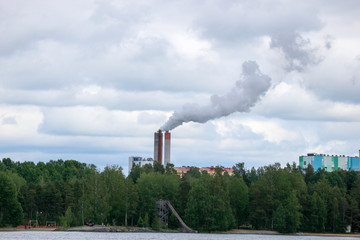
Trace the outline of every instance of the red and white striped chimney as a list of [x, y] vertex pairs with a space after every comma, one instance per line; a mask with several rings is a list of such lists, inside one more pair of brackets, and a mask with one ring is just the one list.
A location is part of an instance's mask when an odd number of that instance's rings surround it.
[[163, 152], [163, 135], [161, 130], [158, 130], [158, 156], [157, 161], [161, 164], [162, 164]]
[[169, 162], [170, 164], [170, 155], [171, 139], [171, 133], [168, 131], [166, 131], [165, 134], [165, 141], [164, 158], [164, 166], [166, 166]]

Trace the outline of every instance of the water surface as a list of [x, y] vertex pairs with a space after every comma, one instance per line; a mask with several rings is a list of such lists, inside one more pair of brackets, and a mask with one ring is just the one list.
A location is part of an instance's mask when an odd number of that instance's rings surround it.
[[329, 240], [333, 239], [346, 240], [350, 240], [354, 239], [359, 240], [359, 238], [351, 237], [339, 237], [305, 236], [270, 235], [237, 234], [201, 234], [179, 233], [134, 233], [112, 232], [107, 233], [101, 232], [58, 232], [53, 231], [49, 232], [39, 231], [16, 231], [12, 232], [0, 232], [0, 240], [21, 240], [25, 239], [30, 240], [37, 240], [39, 239], [44, 240], [48, 239], [61, 240], [90, 240], [94, 239], [105, 240], [111, 239], [122, 240], [177, 240], [189, 239], [194, 240], [233, 240], [238, 239], [245, 240], [268, 239], [273, 240], [277, 239], [284, 240], [290, 240], [294, 239], [299, 240], [308, 240], [312, 239], [317, 240]]

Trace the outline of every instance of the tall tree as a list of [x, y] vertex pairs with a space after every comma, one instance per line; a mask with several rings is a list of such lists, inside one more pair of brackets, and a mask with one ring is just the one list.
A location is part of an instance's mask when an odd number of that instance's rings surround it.
[[17, 198], [17, 192], [15, 184], [12, 182], [11, 178], [7, 176], [4, 172], [0, 172], [0, 226], [11, 225], [15, 226], [21, 223], [23, 219], [23, 212], [20, 204]]
[[237, 227], [243, 224], [246, 224], [248, 216], [248, 209], [249, 201], [248, 188], [243, 179], [241, 178], [235, 177], [231, 177], [233, 178], [229, 178], [229, 194], [231, 207], [235, 221], [235, 226]]
[[216, 174], [215, 177], [205, 174], [192, 183], [187, 204], [186, 215], [186, 220], [190, 226], [201, 231], [213, 231], [226, 230], [233, 226], [234, 219], [232, 214], [228, 189], [221, 175]]

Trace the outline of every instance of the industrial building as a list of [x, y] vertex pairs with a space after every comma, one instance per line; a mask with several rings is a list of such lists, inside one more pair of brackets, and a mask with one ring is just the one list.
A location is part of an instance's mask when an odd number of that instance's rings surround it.
[[319, 154], [315, 153], [309, 153], [305, 156], [299, 156], [299, 166], [304, 169], [305, 169], [310, 163], [315, 170], [321, 169], [325, 169], [327, 172], [331, 172], [335, 170], [352, 170], [359, 171], [359, 158], [358, 156], [350, 157], [352, 156], [338, 155]]
[[[190, 170], [190, 167], [174, 167], [174, 170], [175, 168], [177, 174], [179, 177], [183, 177], [184, 174]], [[215, 173], [216, 167], [212, 167], [214, 166], [210, 167], [204, 167], [198, 168], [200, 172], [205, 171], [209, 174], [212, 175], [216, 174]], [[222, 168], [222, 174], [228, 173], [227, 174], [231, 175], [230, 176], [234, 174], [233, 171], [235, 171], [231, 168]]]
[[[128, 171], [130, 175], [130, 173], [134, 164], [141, 167], [145, 165], [145, 164], [149, 164], [154, 165], [154, 161], [158, 162], [166, 167], [166, 165], [170, 163], [171, 155], [171, 133], [168, 131], [162, 132], [162, 130], [158, 130], [158, 131], [154, 133], [154, 159], [150, 158], [135, 157], [133, 156], [129, 157], [129, 166]], [[181, 177], [190, 170], [190, 167], [173, 167], [176, 171], [178, 176]], [[205, 171], [211, 175], [215, 174], [216, 167], [212, 166], [213, 167], [204, 167], [198, 168], [200, 172]], [[233, 168], [222, 168], [222, 174], [228, 173], [230, 176], [233, 175]]]
[[[166, 166], [169, 162], [170, 164], [170, 156], [171, 150], [170, 152], [171, 144], [171, 133], [167, 130], [164, 135], [161, 130], [158, 130], [158, 131], [154, 133], [154, 158], [149, 158], [135, 157], [133, 156], [129, 157], [129, 167], [128, 169], [129, 175], [134, 164], [140, 166], [140, 167], [146, 165], [144, 164], [149, 164], [153, 165], [155, 160], [156, 161]], [[163, 136], [165, 136], [165, 140], [163, 145]], [[163, 155], [164, 157], [164, 163], [163, 160]], [[164, 149], [163, 147], [164, 144]]]
[[135, 165], [133, 164], [137, 165], [141, 167], [147, 164], [149, 164], [153, 165], [154, 161], [154, 159], [150, 158], [145, 158], [132, 156], [130, 157], [129, 158], [129, 162], [128, 173], [129, 175], [131, 171], [133, 166]]

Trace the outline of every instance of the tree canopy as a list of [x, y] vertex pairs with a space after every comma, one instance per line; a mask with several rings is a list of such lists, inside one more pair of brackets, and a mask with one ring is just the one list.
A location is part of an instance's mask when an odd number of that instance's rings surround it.
[[[95, 166], [72, 160], [52, 160], [45, 163], [15, 162], [5, 157], [0, 163], [0, 226], [23, 224], [29, 220], [38, 220], [41, 226], [50, 220], [55, 220], [65, 226], [81, 225], [90, 220], [98, 224], [143, 226], [159, 228], [159, 220], [156, 216], [155, 202], [160, 199], [169, 200], [190, 228], [202, 231], [224, 231], [232, 228], [251, 227], [255, 229], [275, 230], [286, 233], [301, 231], [316, 232], [343, 232], [349, 224], [353, 231], [360, 231], [360, 178], [355, 172], [339, 170], [334, 172], [316, 171], [310, 166], [304, 171], [294, 164], [281, 167], [279, 163], [258, 168], [246, 169], [244, 163], [234, 164], [234, 175], [222, 174], [222, 168], [218, 166], [214, 174], [209, 174], [193, 167], [181, 178], [177, 176], [173, 165], [163, 166], [157, 163], [153, 166], [147, 165], [143, 167], [135, 166], [126, 178], [120, 166], [107, 166], [101, 171]], [[175, 217], [170, 214], [168, 227], [180, 227]]]

